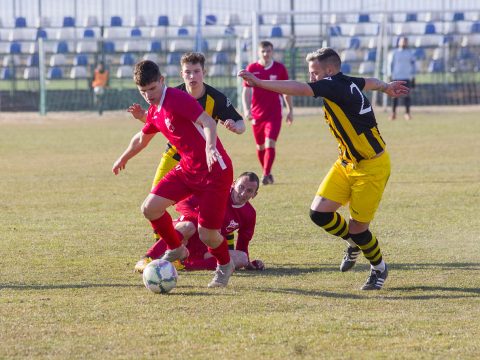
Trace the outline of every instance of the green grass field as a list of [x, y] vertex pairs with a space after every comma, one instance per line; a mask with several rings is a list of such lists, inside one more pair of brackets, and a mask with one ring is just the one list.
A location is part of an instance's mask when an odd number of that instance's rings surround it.
[[[478, 359], [480, 348], [480, 156], [479, 148], [480, 120], [477, 109], [455, 110], [414, 110], [414, 120], [389, 122], [386, 113], [376, 110], [380, 129], [392, 156], [392, 175], [371, 229], [378, 237], [391, 272], [383, 290], [376, 292], [359, 291], [368, 274], [368, 266], [363, 258], [349, 274], [338, 271], [345, 244], [321, 231], [309, 219], [308, 210], [319, 183], [337, 156], [335, 143], [320, 113], [297, 117], [293, 126], [282, 128], [274, 171], [276, 185], [262, 188], [253, 202], [258, 214], [257, 230], [251, 246], [251, 257], [263, 259], [268, 269], [258, 273], [242, 271], [235, 273], [227, 289], [207, 289], [211, 272], [181, 273], [177, 287], [170, 295], [154, 295], [144, 288], [140, 276], [131, 270], [152, 242], [150, 227], [138, 209], [147, 193], [165, 141], [160, 135], [116, 178], [111, 172], [111, 165], [141, 125], [122, 113], [107, 113], [105, 117], [82, 113], [49, 114], [45, 119], [32, 114], [0, 114], [0, 359], [25, 358], [92, 359], [170, 358], [187, 359]], [[259, 172], [250, 129], [243, 136], [219, 133], [234, 162], [236, 175], [247, 170]]]

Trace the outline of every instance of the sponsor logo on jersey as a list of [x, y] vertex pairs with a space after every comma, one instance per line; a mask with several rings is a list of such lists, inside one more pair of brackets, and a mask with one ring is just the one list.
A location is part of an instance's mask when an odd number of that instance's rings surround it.
[[239, 223], [235, 222], [236, 221], [232, 219], [229, 224], [226, 228], [227, 233], [228, 232], [232, 232], [239, 228]]
[[232, 104], [229, 98], [227, 96], [226, 101], [226, 107], [230, 107]]

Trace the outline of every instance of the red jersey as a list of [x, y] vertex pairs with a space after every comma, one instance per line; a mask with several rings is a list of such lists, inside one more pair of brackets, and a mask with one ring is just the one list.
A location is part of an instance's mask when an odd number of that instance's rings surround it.
[[[152, 134], [157, 132], [161, 132], [171, 144], [175, 146], [181, 156], [180, 164], [184, 172], [192, 174], [199, 178], [203, 178], [208, 172], [208, 168], [205, 151], [206, 145], [205, 135], [202, 127], [194, 123], [204, 110], [194, 98], [188, 94], [178, 89], [165, 87], [158, 107], [154, 105], [150, 106], [147, 113], [145, 125], [142, 130], [144, 134]], [[222, 157], [213, 166], [212, 171], [223, 169], [227, 167], [231, 167], [231, 161], [222, 144], [217, 136], [216, 149]]]
[[[260, 88], [254, 87], [252, 90], [251, 115], [256, 120], [264, 120], [268, 121], [282, 119], [282, 95], [278, 93]], [[260, 79], [265, 80], [288, 80], [288, 73], [286, 68], [283, 64], [273, 61], [269, 67], [265, 67], [259, 63], [253, 63], [248, 65], [246, 70], [250, 72]], [[250, 87], [245, 81], [244, 83], [244, 87]]]
[[[235, 249], [245, 252], [248, 256], [248, 248], [250, 240], [253, 238], [256, 222], [256, 212], [252, 205], [248, 202], [246, 204], [239, 206], [232, 203], [231, 195], [229, 198], [225, 213], [224, 221], [221, 229], [221, 233], [224, 237], [233, 232], [238, 230], [238, 234]], [[179, 202], [174, 208], [181, 214], [180, 221], [191, 221], [197, 225], [198, 207], [196, 196], [192, 196]], [[206, 245], [202, 243], [198, 237], [198, 231], [189, 239], [187, 247], [190, 251], [190, 257], [202, 258], [207, 250]]]

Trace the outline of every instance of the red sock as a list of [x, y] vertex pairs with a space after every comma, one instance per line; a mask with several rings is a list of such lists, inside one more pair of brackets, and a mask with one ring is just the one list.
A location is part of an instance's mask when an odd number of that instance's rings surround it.
[[265, 148], [264, 150], [258, 150], [257, 148], [257, 155], [263, 170], [264, 164], [265, 152]]
[[230, 257], [228, 249], [228, 245], [226, 240], [224, 237], [223, 240], [221, 244], [216, 248], [215, 249], [208, 247], [208, 252], [209, 252], [217, 259], [217, 263], [220, 265], [224, 265], [229, 263], [230, 261]]
[[181, 245], [181, 241], [179, 238], [178, 233], [173, 226], [172, 219], [168, 212], [165, 212], [160, 218], [150, 221], [153, 229], [164, 240], [167, 245], [167, 249], [173, 249], [177, 248]]
[[[157, 240], [153, 246], [146, 252], [145, 256], [149, 257], [153, 259], [157, 259], [161, 257], [165, 252], [167, 250], [167, 246], [166, 242], [162, 239]], [[176, 231], [178, 236], [179, 236], [180, 241], [183, 240], [183, 234], [181, 233], [177, 230], [174, 231]]]
[[185, 270], [189, 271], [198, 270], [215, 270], [217, 263], [217, 259], [216, 261], [215, 257], [211, 257], [207, 259], [193, 259], [187, 258], [183, 263], [185, 267]]
[[273, 164], [275, 157], [276, 153], [275, 148], [266, 148], [265, 151], [265, 159], [264, 174], [266, 175], [270, 175]]

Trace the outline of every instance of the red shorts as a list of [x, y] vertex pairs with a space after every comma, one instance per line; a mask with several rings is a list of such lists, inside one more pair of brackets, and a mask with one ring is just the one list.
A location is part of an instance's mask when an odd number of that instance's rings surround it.
[[198, 197], [199, 207], [198, 221], [201, 226], [210, 229], [220, 229], [223, 224], [225, 212], [232, 182], [233, 182], [233, 170], [230, 165], [222, 171], [219, 166], [215, 166], [212, 171], [206, 174], [203, 178], [184, 172], [179, 164], [173, 169], [152, 189], [151, 193], [173, 201], [178, 202], [190, 195], [194, 194]]
[[278, 118], [280, 119], [267, 121], [263, 120], [252, 120], [252, 124], [253, 134], [257, 145], [265, 145], [265, 139], [268, 138], [277, 141], [280, 131], [282, 122], [282, 118]]

